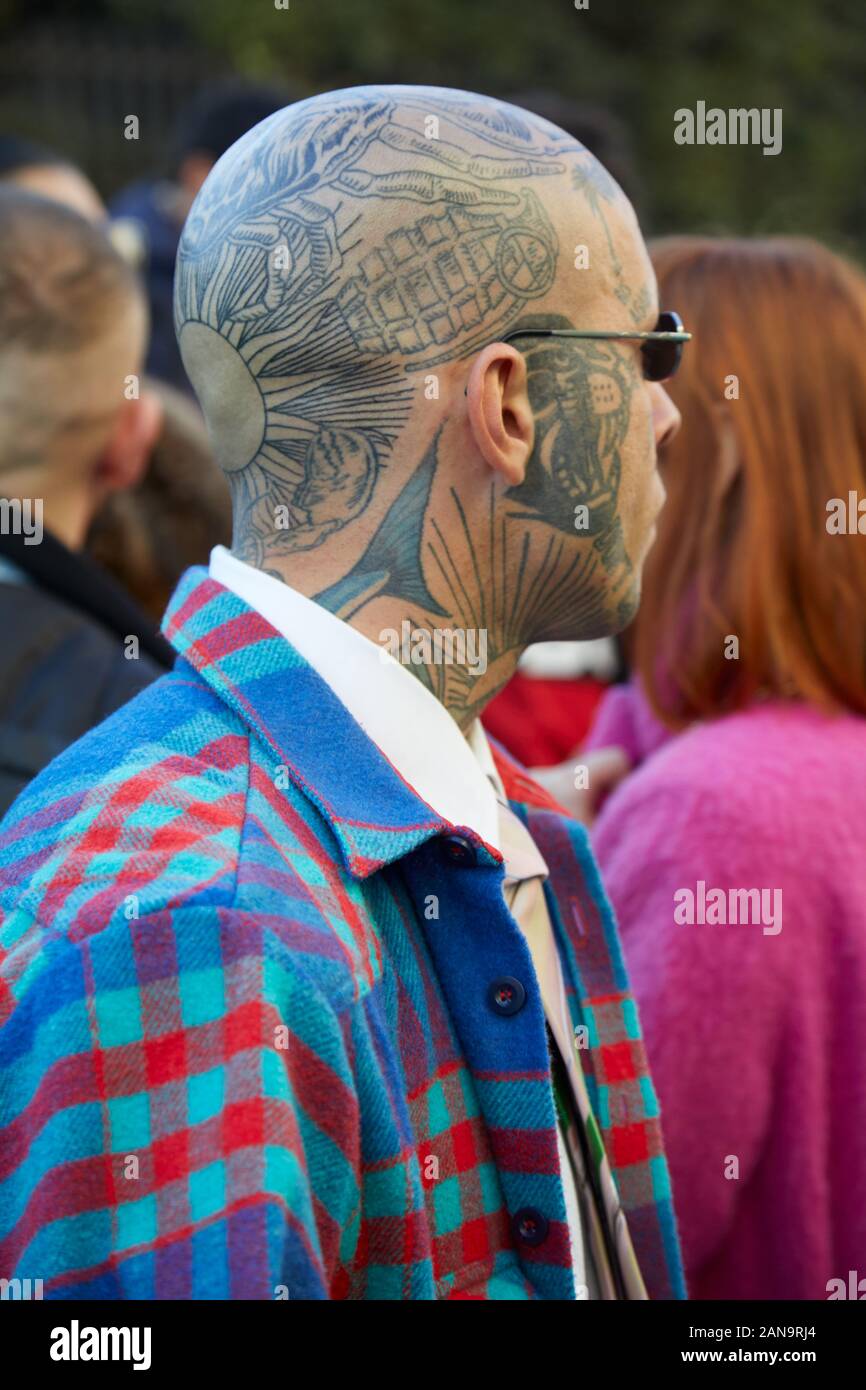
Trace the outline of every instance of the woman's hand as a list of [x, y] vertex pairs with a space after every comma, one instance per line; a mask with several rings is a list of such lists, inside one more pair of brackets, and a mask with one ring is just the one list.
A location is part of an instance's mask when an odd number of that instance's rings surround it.
[[624, 749], [618, 745], [582, 753], [575, 753], [573, 757], [556, 766], [531, 769], [531, 776], [576, 819], [588, 827], [592, 826], [604, 801], [631, 769], [631, 764]]

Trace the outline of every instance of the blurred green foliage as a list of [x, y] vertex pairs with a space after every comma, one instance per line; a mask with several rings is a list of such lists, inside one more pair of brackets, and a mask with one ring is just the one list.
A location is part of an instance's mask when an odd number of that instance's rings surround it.
[[[627, 125], [644, 195], [644, 218], [652, 231], [688, 230], [783, 231], [817, 234], [844, 249], [866, 251], [866, 6], [863, 0], [591, 0], [587, 10], [577, 10], [572, 0], [289, 0], [289, 9], [278, 9], [272, 0], [66, 0], [63, 5], [41, 0], [38, 19], [86, 23], [202, 50], [219, 68], [259, 78], [282, 78], [302, 95], [327, 88], [381, 81], [442, 84], [496, 93], [545, 88], [612, 111]], [[673, 138], [675, 110], [700, 100], [711, 106], [783, 108], [783, 151], [767, 158], [759, 147], [677, 146]], [[0, 34], [37, 18], [31, 0], [0, 0]]]

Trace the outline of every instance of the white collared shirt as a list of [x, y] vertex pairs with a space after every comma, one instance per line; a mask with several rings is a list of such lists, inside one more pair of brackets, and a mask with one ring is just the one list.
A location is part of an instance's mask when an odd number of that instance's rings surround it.
[[210, 576], [247, 602], [289, 642], [328, 685], [363, 730], [420, 797], [445, 821], [475, 830], [487, 845], [499, 850], [496, 794], [457, 724], [431, 692], [387, 651], [309, 598], [218, 546], [211, 552]]

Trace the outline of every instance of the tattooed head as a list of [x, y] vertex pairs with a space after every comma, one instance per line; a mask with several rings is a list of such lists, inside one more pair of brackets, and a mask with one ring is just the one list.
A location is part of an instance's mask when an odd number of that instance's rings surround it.
[[[454, 613], [455, 597], [444, 573], [457, 561], [473, 584], [491, 603], [497, 566], [511, 573], [521, 554], [525, 588], [500, 615], [510, 641], [611, 629], [631, 615], [646, 536], [655, 509], [653, 401], [641, 378], [636, 344], [526, 337], [486, 358], [487, 348], [522, 325], [620, 329], [652, 327], [656, 308], [653, 276], [632, 211], [616, 185], [579, 143], [542, 119], [499, 101], [447, 89], [377, 86], [312, 97], [271, 116], [232, 147], [215, 166], [194, 205], [180, 245], [175, 290], [176, 323], [183, 358], [204, 410], [217, 456], [233, 484], [236, 552], [323, 598], [346, 617], [387, 600], [417, 603], [427, 614]], [[499, 408], [505, 434], [527, 430], [501, 469], [479, 433], [479, 422]], [[437, 524], [453, 552], [449, 559], [436, 541]], [[467, 550], [459, 508], [474, 539]], [[316, 576], [334, 580], [316, 590]]]

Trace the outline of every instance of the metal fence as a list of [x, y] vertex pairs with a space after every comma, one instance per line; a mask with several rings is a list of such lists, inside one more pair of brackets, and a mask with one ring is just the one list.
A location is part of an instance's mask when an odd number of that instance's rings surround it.
[[[163, 172], [170, 154], [173, 127], [179, 111], [206, 81], [226, 75], [225, 65], [204, 51], [190, 48], [171, 38], [42, 23], [0, 44], [0, 132], [41, 140], [83, 166], [105, 195], [146, 172]], [[126, 117], [138, 117], [139, 139], [125, 138]]]

